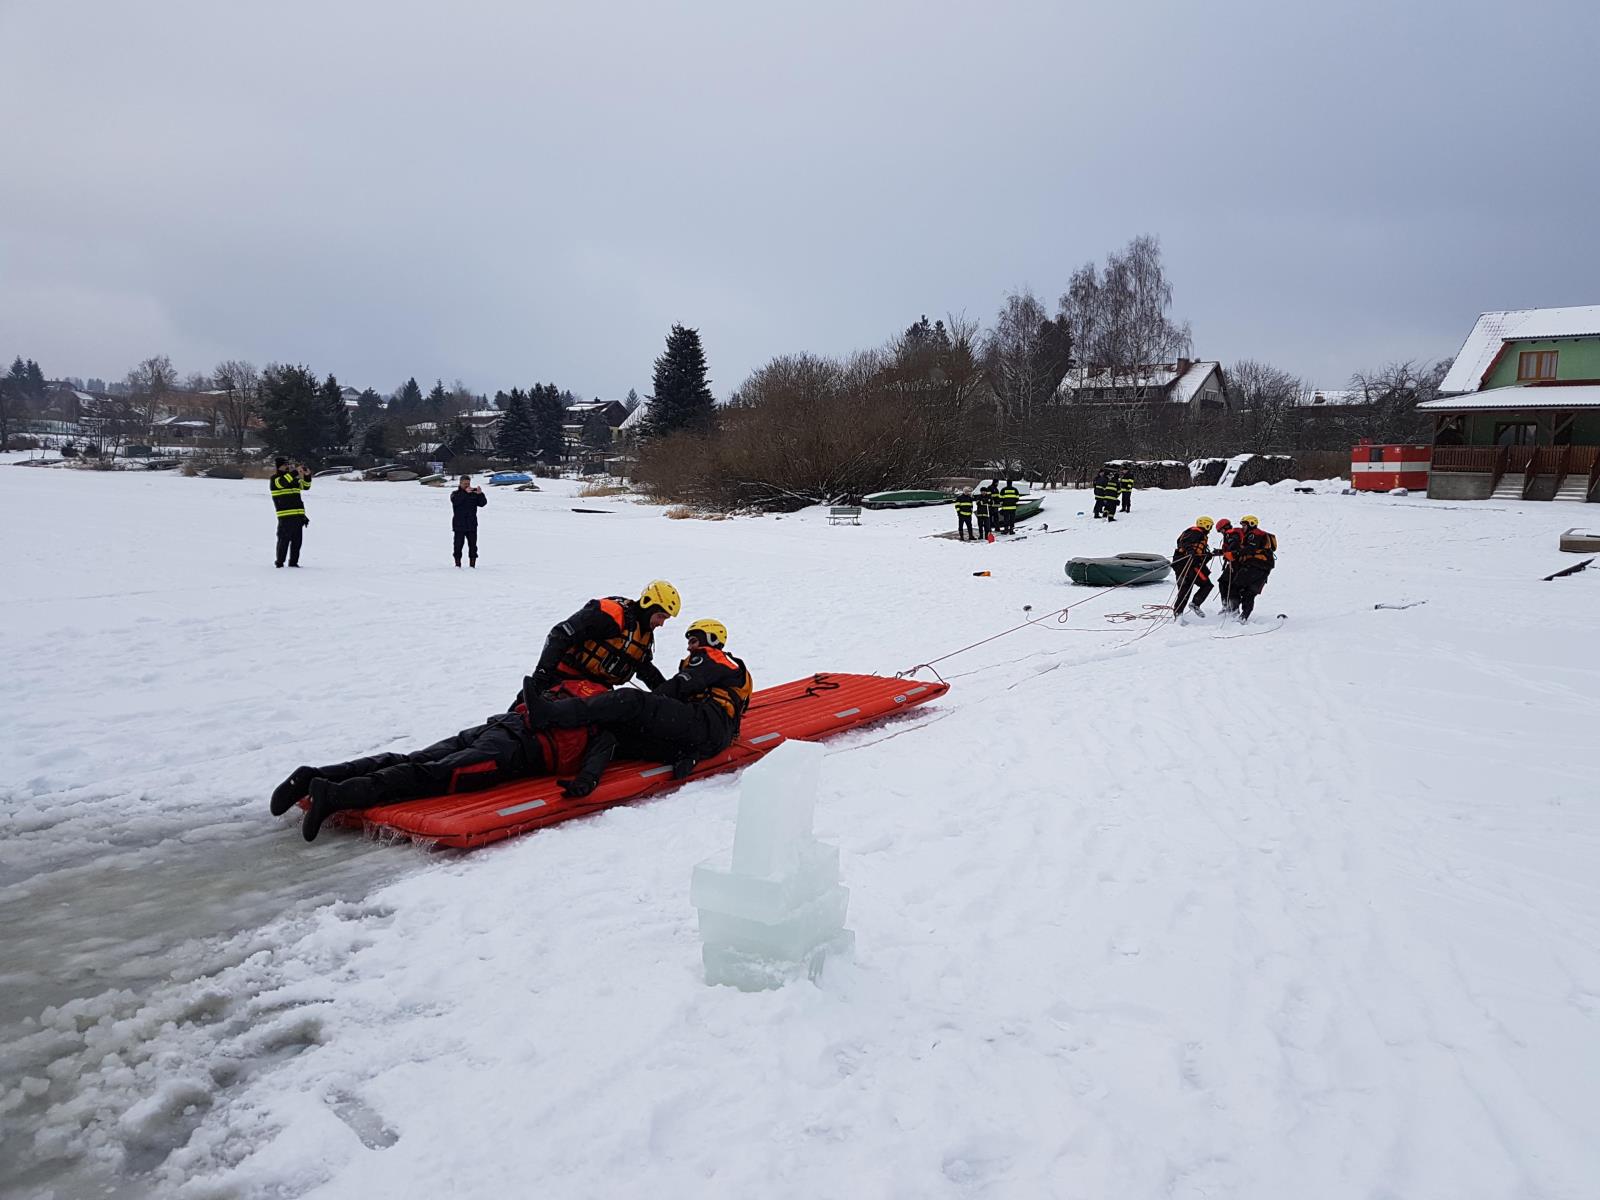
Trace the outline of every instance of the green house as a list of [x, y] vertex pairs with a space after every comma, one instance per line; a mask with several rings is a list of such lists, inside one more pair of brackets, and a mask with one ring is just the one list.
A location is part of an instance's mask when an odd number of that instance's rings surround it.
[[1577, 307], [1483, 312], [1441, 383], [1440, 397], [1417, 406], [1434, 418], [1434, 448], [1428, 494], [1448, 499], [1505, 499], [1595, 501], [1600, 494], [1600, 305]]

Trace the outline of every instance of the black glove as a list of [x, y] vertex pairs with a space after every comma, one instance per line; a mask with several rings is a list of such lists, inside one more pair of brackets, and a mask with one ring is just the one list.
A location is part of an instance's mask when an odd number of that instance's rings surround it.
[[573, 779], [559, 782], [562, 792], [569, 798], [582, 798], [592, 793], [597, 785], [597, 781], [583, 776], [578, 776]]
[[697, 764], [697, 760], [692, 757], [685, 757], [674, 762], [672, 770], [672, 779], [681, 780], [691, 775]]

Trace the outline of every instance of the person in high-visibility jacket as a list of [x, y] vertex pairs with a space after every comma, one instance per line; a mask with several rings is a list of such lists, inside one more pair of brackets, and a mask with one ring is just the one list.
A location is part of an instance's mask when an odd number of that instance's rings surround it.
[[1134, 478], [1128, 470], [1124, 469], [1118, 480], [1122, 512], [1128, 514], [1131, 510], [1131, 497], [1135, 482]]
[[646, 586], [637, 600], [616, 596], [597, 598], [551, 629], [531, 677], [536, 691], [543, 692], [565, 679], [584, 679], [614, 688], [636, 677], [653, 690], [665, 680], [652, 661], [653, 637], [659, 626], [679, 613], [682, 601], [676, 588], [665, 580], [655, 580]]
[[973, 515], [975, 504], [973, 495], [969, 487], [958, 494], [954, 503], [954, 509], [958, 519], [958, 540], [978, 540], [973, 528]]
[[1193, 525], [1179, 535], [1173, 557], [1173, 566], [1177, 574], [1177, 588], [1173, 605], [1173, 613], [1180, 617], [1190, 605], [1193, 592], [1192, 607], [1197, 614], [1204, 615], [1201, 606], [1212, 590], [1208, 562], [1212, 554], [1208, 539], [1215, 522], [1208, 516], [1199, 516]]
[[987, 540], [993, 529], [997, 513], [995, 505], [996, 499], [992, 484], [980, 488], [975, 498], [977, 526], [980, 539]]
[[1020, 493], [1013, 481], [1008, 479], [1006, 484], [998, 493], [1000, 512], [1000, 531], [1007, 534], [1015, 533], [1015, 521]]
[[1265, 587], [1268, 577], [1275, 566], [1275, 555], [1278, 546], [1276, 536], [1259, 528], [1259, 519], [1251, 514], [1240, 518], [1243, 529], [1236, 554], [1232, 579], [1232, 591], [1241, 623], [1250, 620], [1256, 598]]
[[1217, 587], [1224, 611], [1233, 611], [1237, 605], [1232, 593], [1233, 568], [1238, 552], [1240, 539], [1244, 531], [1242, 526], [1235, 526], [1227, 517], [1216, 520], [1214, 529], [1222, 538], [1221, 547], [1218, 553], [1223, 561]]
[[[406, 753], [379, 753], [321, 767], [300, 766], [273, 791], [270, 812], [281, 815], [303, 799], [309, 800], [300, 830], [306, 841], [313, 841], [333, 813], [480, 790], [523, 778], [581, 772], [595, 763], [597, 774], [613, 754], [612, 738], [593, 729], [533, 730], [521, 696], [511, 709], [418, 751]], [[604, 685], [582, 680], [568, 680], [558, 684], [554, 694], [582, 697], [606, 691]]]
[[[555, 729], [593, 726], [616, 737], [616, 749], [626, 756], [673, 764], [673, 778], [689, 776], [698, 762], [718, 754], [734, 741], [754, 688], [746, 664], [726, 652], [727, 629], [720, 621], [705, 619], [695, 621], [686, 632], [687, 652], [676, 674], [651, 693], [625, 687], [583, 699], [552, 699], [547, 695], [528, 699], [531, 727]], [[596, 785], [600, 774], [587, 760], [582, 772], [561, 784], [567, 796], [586, 796]]]
[[1102, 467], [1093, 480], [1093, 490], [1095, 502], [1094, 510], [1096, 518], [1102, 516], [1110, 522], [1114, 522], [1117, 504], [1118, 488], [1117, 478], [1109, 467]]
[[291, 464], [286, 457], [275, 458], [275, 472], [270, 481], [270, 494], [274, 505], [277, 521], [275, 566], [281, 568], [285, 566], [298, 567], [304, 528], [309, 522], [302, 497], [304, 492], [310, 489], [312, 480], [309, 470], [302, 464]]

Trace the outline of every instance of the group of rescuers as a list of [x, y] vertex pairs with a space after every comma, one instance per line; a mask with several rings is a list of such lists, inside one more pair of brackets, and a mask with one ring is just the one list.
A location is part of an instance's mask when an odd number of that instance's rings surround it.
[[[1249, 621], [1256, 600], [1275, 565], [1277, 538], [1260, 527], [1258, 517], [1245, 514], [1236, 526], [1226, 517], [1214, 522], [1210, 516], [1201, 516], [1178, 537], [1172, 561], [1178, 584], [1171, 611], [1181, 617], [1187, 608], [1204, 616], [1201, 606], [1213, 590], [1209, 562], [1219, 556], [1224, 562], [1217, 585], [1224, 611], [1237, 613], [1239, 621]], [[1212, 549], [1208, 541], [1213, 528], [1223, 538], [1220, 548]]]
[[[699, 619], [686, 629], [687, 651], [675, 675], [667, 679], [652, 662], [655, 630], [681, 612], [680, 592], [665, 580], [654, 580], [635, 599], [617, 596], [597, 598], [551, 629], [534, 670], [509, 708], [474, 727], [413, 753], [383, 753], [322, 767], [300, 766], [274, 790], [269, 803], [272, 815], [282, 815], [303, 799], [308, 801], [301, 828], [306, 841], [314, 840], [325, 821], [334, 813], [487, 788], [525, 777], [554, 775], [566, 797], [583, 798], [595, 789], [606, 766], [617, 756], [671, 764], [673, 779], [685, 779], [699, 762], [719, 754], [735, 740], [754, 687], [744, 663], [726, 651], [727, 629], [719, 620]], [[649, 691], [624, 686], [637, 678]]]
[[[274, 506], [277, 525], [275, 567], [298, 568], [305, 526], [310, 522], [304, 506], [303, 493], [311, 489], [312, 475], [304, 465], [280, 456], [275, 459], [275, 470], [268, 487]], [[459, 476], [458, 487], [450, 493], [452, 513], [453, 559], [456, 567], [461, 568], [463, 547], [469, 551], [469, 566], [476, 569], [478, 558], [478, 510], [489, 503], [480, 486], [473, 485], [470, 474]]]
[[[992, 535], [1014, 534], [1017, 510], [1021, 494], [1014, 481], [1009, 479], [1002, 488], [997, 477], [974, 493], [968, 488], [957, 495], [954, 506], [958, 521], [958, 540], [989, 540]], [[976, 519], [976, 531], [974, 531], [974, 515]]]

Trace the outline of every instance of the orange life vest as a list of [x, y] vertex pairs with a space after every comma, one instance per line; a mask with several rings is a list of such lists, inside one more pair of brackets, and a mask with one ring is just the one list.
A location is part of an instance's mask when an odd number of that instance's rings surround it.
[[[753, 682], [748, 670], [741, 661], [733, 658], [720, 649], [708, 647], [701, 652], [707, 659], [739, 675], [737, 682], [732, 681], [720, 682], [707, 689], [702, 698], [708, 700], [721, 709], [737, 724], [748, 706], [753, 690]], [[679, 666], [686, 668], [691, 658], [686, 657]]]
[[570, 646], [557, 665], [557, 672], [565, 677], [590, 680], [611, 686], [620, 686], [633, 678], [640, 665], [649, 659], [653, 644], [653, 631], [647, 622], [636, 620], [630, 624], [627, 606], [632, 603], [620, 597], [608, 597], [597, 600], [602, 611], [616, 624], [618, 632], [605, 638], [589, 638]]

